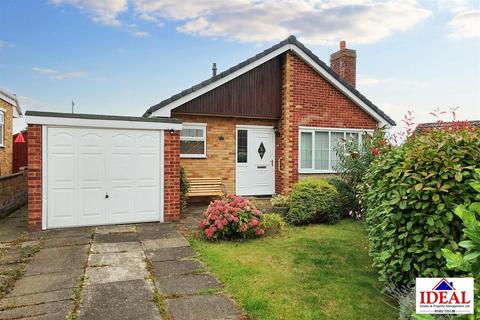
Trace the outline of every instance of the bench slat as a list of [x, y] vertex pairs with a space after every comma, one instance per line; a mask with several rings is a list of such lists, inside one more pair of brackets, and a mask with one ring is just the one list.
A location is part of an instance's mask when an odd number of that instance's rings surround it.
[[186, 196], [220, 196], [224, 195], [224, 190], [223, 185], [221, 179], [215, 178], [191, 178], [187, 180], [189, 181], [190, 189]]

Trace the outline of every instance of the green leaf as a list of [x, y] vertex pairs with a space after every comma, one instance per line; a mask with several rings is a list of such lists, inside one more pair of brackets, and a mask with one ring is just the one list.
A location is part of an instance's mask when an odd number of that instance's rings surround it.
[[434, 194], [432, 197], [432, 199], [434, 202], [438, 202], [440, 200], [440, 196], [438, 194]]
[[467, 249], [473, 248], [475, 245], [474, 241], [466, 240], [464, 241], [459, 242], [459, 246], [464, 248]]
[[432, 217], [428, 217], [427, 220], [427, 224], [431, 226], [434, 226], [435, 223], [433, 218]]
[[480, 193], [480, 181], [473, 181], [475, 182], [471, 182], [470, 185], [473, 188], [478, 192]]
[[423, 186], [423, 184], [421, 183], [417, 183], [419, 184], [415, 185], [415, 189], [417, 192], [421, 190]]
[[457, 172], [455, 175], [455, 179], [456, 181], [461, 182], [463, 178], [463, 174], [462, 176], [461, 172]]

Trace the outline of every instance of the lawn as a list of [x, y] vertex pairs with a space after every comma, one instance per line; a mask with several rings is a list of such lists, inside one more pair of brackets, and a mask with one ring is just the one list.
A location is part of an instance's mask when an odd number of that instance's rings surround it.
[[380, 287], [367, 252], [366, 236], [362, 223], [350, 220], [344, 220], [336, 225], [319, 225], [289, 228], [284, 235], [273, 238], [265, 238], [242, 242], [229, 242], [209, 243], [193, 239], [192, 244], [210, 270], [226, 284], [228, 292], [235, 298], [252, 319], [395, 319], [397, 312], [388, 302], [388, 298], [379, 293]]

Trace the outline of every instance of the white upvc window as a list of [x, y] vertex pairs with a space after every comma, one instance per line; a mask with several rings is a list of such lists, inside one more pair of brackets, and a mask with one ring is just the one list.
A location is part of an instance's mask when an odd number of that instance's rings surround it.
[[201, 123], [183, 123], [182, 129], [180, 133], [180, 156], [183, 158], [207, 158], [207, 141], [206, 137], [207, 129], [207, 124]]
[[298, 167], [299, 173], [336, 173], [335, 169], [339, 161], [339, 157], [336, 150], [346, 141], [353, 138], [361, 148], [362, 144], [362, 134], [366, 132], [374, 132], [371, 130], [359, 129], [327, 128], [305, 127], [299, 127], [299, 160]]
[[5, 127], [5, 111], [2, 109], [0, 109], [0, 147], [4, 147]]

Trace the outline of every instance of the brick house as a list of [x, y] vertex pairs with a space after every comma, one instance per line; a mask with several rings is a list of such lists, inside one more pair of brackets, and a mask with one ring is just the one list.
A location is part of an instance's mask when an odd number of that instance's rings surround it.
[[177, 220], [180, 215], [180, 166], [184, 167], [189, 178], [219, 178], [229, 192], [241, 195], [271, 195], [277, 193], [287, 194], [299, 179], [306, 176], [331, 174], [335, 172], [336, 157], [335, 148], [341, 139], [354, 139], [361, 144], [362, 133], [379, 127], [395, 125], [394, 121], [355, 89], [356, 53], [341, 43], [340, 50], [332, 55], [330, 68], [292, 36], [259, 54], [227, 70], [148, 109], [142, 117], [132, 117], [28, 111], [26, 117], [28, 128], [28, 222], [31, 230], [94, 225]]
[[0, 90], [0, 176], [8, 175], [12, 173], [13, 153], [13, 119], [21, 116], [22, 112], [16, 96], [9, 93], [1, 89]]
[[184, 167], [189, 178], [220, 178], [225, 185], [228, 192], [240, 195], [270, 195], [276, 193], [287, 194], [300, 178], [315, 175], [326, 175], [334, 173], [337, 159], [335, 148], [344, 139], [354, 139], [361, 144], [362, 133], [381, 127], [394, 126], [395, 122], [370, 101], [356, 90], [356, 51], [346, 48], [345, 41], [340, 42], [340, 50], [331, 55], [329, 67], [294, 37], [292, 36], [255, 56], [217, 75], [215, 64], [211, 78], [151, 107], [145, 112], [144, 117], [174, 117], [183, 120], [183, 128], [180, 135], [180, 165]]

